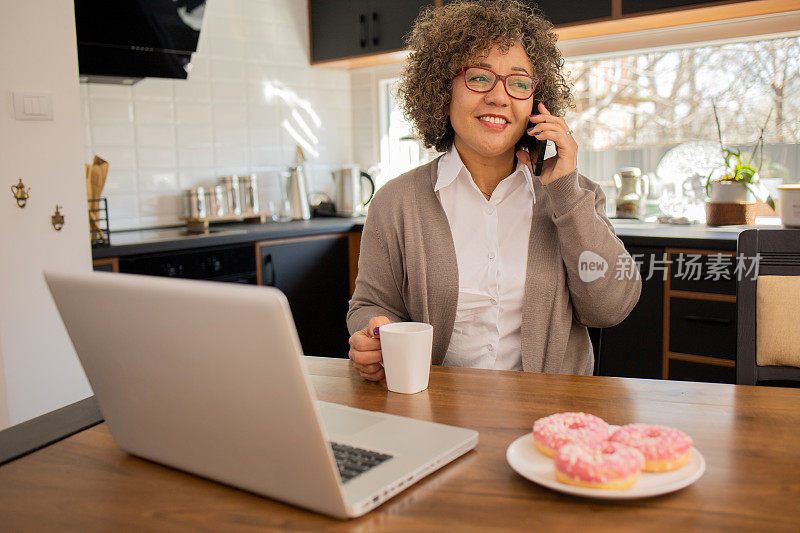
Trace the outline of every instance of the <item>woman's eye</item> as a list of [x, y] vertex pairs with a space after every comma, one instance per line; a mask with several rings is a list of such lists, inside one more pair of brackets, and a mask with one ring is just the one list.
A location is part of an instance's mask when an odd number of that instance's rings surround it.
[[470, 78], [470, 81], [476, 81], [480, 82], [487, 81], [487, 77], [486, 76], [478, 75], [479, 76], [474, 76]]

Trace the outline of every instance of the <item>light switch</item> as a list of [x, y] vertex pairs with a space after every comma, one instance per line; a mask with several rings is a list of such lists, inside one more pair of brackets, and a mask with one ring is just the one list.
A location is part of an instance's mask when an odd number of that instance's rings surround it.
[[13, 97], [15, 120], [53, 120], [53, 113], [52, 94], [43, 93], [14, 92]]

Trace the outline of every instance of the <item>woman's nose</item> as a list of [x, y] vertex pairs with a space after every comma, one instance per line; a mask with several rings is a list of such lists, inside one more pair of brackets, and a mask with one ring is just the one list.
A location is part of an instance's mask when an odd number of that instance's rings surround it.
[[510, 105], [510, 98], [505, 89], [504, 84], [502, 80], [498, 80], [494, 87], [490, 91], [486, 93], [485, 97], [486, 103], [493, 103], [497, 105]]

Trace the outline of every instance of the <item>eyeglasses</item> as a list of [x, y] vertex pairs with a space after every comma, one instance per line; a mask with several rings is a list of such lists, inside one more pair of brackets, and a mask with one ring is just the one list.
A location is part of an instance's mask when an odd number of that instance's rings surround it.
[[504, 76], [497, 74], [491, 70], [481, 67], [462, 67], [462, 69], [456, 73], [456, 77], [463, 73], [465, 82], [467, 88], [475, 92], [484, 93], [491, 91], [495, 86], [498, 80], [503, 80], [505, 90], [510, 97], [520, 100], [525, 100], [531, 97], [540, 80], [538, 78], [521, 74], [512, 74]]

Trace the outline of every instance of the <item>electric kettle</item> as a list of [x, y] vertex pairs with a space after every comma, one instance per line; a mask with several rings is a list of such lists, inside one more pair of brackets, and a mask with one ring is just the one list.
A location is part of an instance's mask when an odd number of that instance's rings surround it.
[[[334, 181], [334, 195], [333, 200], [337, 216], [357, 217], [364, 215], [364, 208], [371, 200], [375, 191], [375, 185], [371, 176], [356, 166], [352, 165], [332, 172], [332, 177]], [[362, 185], [366, 182], [368, 188]]]
[[285, 197], [288, 202], [289, 212], [285, 214], [296, 220], [309, 220], [311, 216], [310, 208], [307, 197], [307, 187], [304, 167], [301, 164], [295, 167], [291, 167], [286, 171], [282, 172], [281, 176], [284, 182], [285, 192]]

